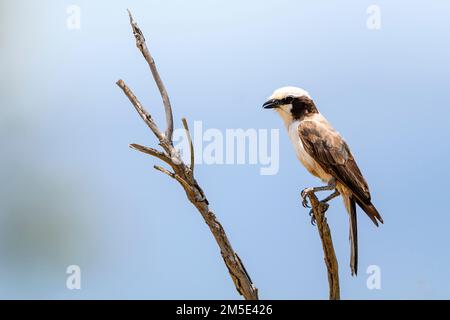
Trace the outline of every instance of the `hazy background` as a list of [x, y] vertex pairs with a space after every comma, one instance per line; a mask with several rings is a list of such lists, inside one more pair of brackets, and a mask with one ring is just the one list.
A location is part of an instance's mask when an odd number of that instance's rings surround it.
[[[299, 166], [280, 119], [272, 112], [262, 110], [261, 105], [275, 88], [286, 85], [301, 86], [310, 92], [321, 111], [347, 139], [371, 187], [373, 198], [386, 223], [377, 230], [364, 214], [359, 214], [360, 273], [356, 278], [350, 277], [347, 218], [341, 200], [335, 200], [328, 214], [340, 268], [342, 299], [450, 298], [450, 272], [448, 191], [450, 154], [450, 44], [450, 1], [344, 1], [339, 4], [328, 1], [46, 1], [0, 0], [0, 298], [146, 298], [239, 299], [208, 228], [175, 182], [151, 168], [158, 161], [128, 148], [129, 142], [156, 146], [156, 141], [114, 82], [123, 77], [159, 121], [163, 119], [162, 105], [144, 60], [135, 47], [126, 12], [130, 7], [146, 36], [172, 100], [177, 127], [183, 115], [191, 122], [202, 119], [204, 128], [280, 128], [281, 161], [278, 175], [259, 176], [259, 165], [200, 165], [195, 172], [221, 222], [259, 289], [261, 299], [327, 299], [328, 287], [322, 249], [315, 227], [311, 227], [307, 210], [299, 205], [299, 190], [318, 183]], [[82, 271], [82, 290], [66, 290], [67, 265], [78, 264]], [[381, 30], [368, 30], [366, 8], [373, 3], [381, 7]], [[382, 272], [381, 290], [367, 290], [367, 266], [378, 265]], [[66, 8], [73, 3], [81, 8], [81, 30], [68, 30]]]

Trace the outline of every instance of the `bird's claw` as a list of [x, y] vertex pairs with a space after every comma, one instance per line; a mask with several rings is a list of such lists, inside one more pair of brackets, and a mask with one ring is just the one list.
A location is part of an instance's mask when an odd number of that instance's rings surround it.
[[305, 208], [310, 208], [309, 204], [308, 203], [307, 197], [310, 192], [313, 192], [313, 189], [311, 188], [306, 188], [301, 191], [302, 205]]
[[319, 203], [319, 209], [323, 215], [328, 209], [329, 207], [329, 204], [325, 202], [321, 201]]
[[302, 202], [302, 206], [305, 208], [311, 208], [308, 203], [307, 199], [305, 198], [303, 198]]
[[316, 225], [316, 221], [313, 210], [312, 208], [309, 213], [309, 215], [311, 219], [311, 225], [315, 226]]
[[[321, 213], [321, 214], [325, 214], [325, 213], [328, 209], [329, 208], [329, 204], [325, 202], [321, 201], [320, 200], [318, 208]], [[316, 225], [316, 219], [314, 214], [314, 210], [312, 208], [309, 213], [309, 215], [311, 218], [311, 223], [312, 225]]]

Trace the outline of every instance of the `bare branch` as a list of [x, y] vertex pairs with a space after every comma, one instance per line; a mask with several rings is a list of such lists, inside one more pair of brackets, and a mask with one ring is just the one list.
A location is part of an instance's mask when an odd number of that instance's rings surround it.
[[194, 168], [194, 150], [191, 136], [188, 128], [187, 121], [183, 118], [183, 125], [187, 133], [191, 150], [191, 162], [189, 166], [184, 163], [174, 148], [172, 139], [173, 127], [172, 111], [167, 93], [160, 78], [152, 57], [149, 52], [143, 35], [130, 13], [130, 21], [136, 41], [137, 46], [149, 64], [153, 77], [160, 91], [163, 100], [166, 116], [166, 121], [167, 125], [166, 134], [162, 133], [150, 115], [144, 108], [137, 98], [121, 79], [116, 83], [123, 91], [135, 108], [141, 117], [158, 139], [160, 144], [163, 148], [165, 152], [161, 152], [155, 149], [135, 144], [130, 145], [131, 148], [158, 158], [168, 164], [173, 170], [173, 172], [159, 166], [154, 166], [155, 169], [164, 173], [177, 181], [183, 188], [189, 201], [195, 206], [208, 226], [218, 245], [223, 259], [237, 290], [245, 299], [252, 300], [258, 300], [258, 292], [238, 255], [233, 249], [224, 229], [209, 206], [209, 203], [202, 189], [197, 182], [193, 174]]
[[166, 169], [157, 165], [153, 165], [155, 169], [164, 173], [174, 179], [178, 181], [183, 187], [186, 191], [187, 192], [191, 193], [193, 192], [191, 186], [182, 178], [178, 175], [169, 171]]
[[324, 259], [327, 269], [328, 274], [329, 290], [329, 300], [340, 300], [340, 292], [339, 281], [338, 264], [335, 253], [330, 230], [325, 215], [326, 207], [321, 205], [317, 198], [313, 192], [308, 194], [315, 219], [321, 240], [324, 253]]
[[175, 179], [175, 174], [160, 166], [156, 165], [154, 165], [154, 169], [155, 169], [165, 174], [174, 179]]
[[166, 131], [165, 133], [168, 140], [172, 142], [173, 126], [173, 117], [171, 105], [169, 97], [165, 87], [157, 69], [155, 62], [150, 52], [147, 47], [144, 35], [133, 18], [130, 10], [128, 10], [130, 22], [136, 41], [136, 45], [143, 55], [149, 66], [155, 82], [159, 90], [164, 106], [165, 110], [166, 122]]
[[157, 150], [153, 148], [151, 148], [137, 144], [130, 144], [130, 146], [131, 148], [158, 158], [163, 161], [170, 165], [171, 165], [171, 159], [164, 154], [164, 153]]
[[194, 172], [195, 160], [194, 148], [192, 138], [189, 129], [188, 124], [186, 118], [183, 117], [182, 120], [183, 125], [187, 136], [190, 148], [190, 164], [191, 174], [195, 173]]
[[116, 83], [123, 91], [135, 108], [137, 112], [159, 140], [164, 140], [164, 136], [156, 124], [153, 120], [151, 116], [145, 109], [137, 98], [132, 91], [125, 83], [124, 81], [120, 79]]

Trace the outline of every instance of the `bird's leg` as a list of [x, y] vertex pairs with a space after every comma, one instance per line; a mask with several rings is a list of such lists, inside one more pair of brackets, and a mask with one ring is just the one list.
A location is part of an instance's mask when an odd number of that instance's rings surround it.
[[332, 190], [336, 188], [336, 181], [333, 177], [328, 183], [328, 185], [319, 187], [313, 187], [307, 188], [301, 191], [302, 204], [306, 209], [306, 207], [310, 208], [309, 207], [307, 199], [308, 194], [313, 193], [320, 191], [325, 191]]
[[[336, 188], [335, 191], [331, 194], [319, 202], [319, 206], [320, 211], [324, 213], [328, 210], [329, 206], [328, 202], [333, 199], [340, 195], [340, 193]], [[313, 209], [311, 209], [309, 213], [309, 214], [311, 218], [311, 224], [314, 225], [315, 225], [315, 219], [313, 211]]]
[[326, 203], [335, 198], [339, 196], [340, 194], [340, 193], [336, 188], [335, 191], [331, 194], [319, 202]]

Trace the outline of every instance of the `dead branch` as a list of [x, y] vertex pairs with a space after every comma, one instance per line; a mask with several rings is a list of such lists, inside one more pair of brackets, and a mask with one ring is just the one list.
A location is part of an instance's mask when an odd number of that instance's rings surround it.
[[322, 243], [324, 254], [324, 259], [327, 269], [328, 274], [329, 290], [329, 300], [340, 300], [339, 276], [338, 271], [338, 264], [335, 253], [330, 230], [325, 216], [325, 212], [327, 207], [322, 205], [318, 200], [314, 193], [312, 192], [308, 194], [313, 213]]
[[194, 149], [192, 144], [192, 140], [186, 120], [183, 117], [183, 125], [186, 131], [189, 141], [191, 154], [190, 165], [186, 165], [182, 160], [178, 152], [173, 146], [172, 136], [173, 132], [173, 122], [172, 109], [168, 95], [164, 85], [160, 77], [153, 58], [149, 51], [143, 34], [128, 10], [131, 25], [136, 42], [137, 47], [143, 55], [149, 66], [154, 80], [158, 88], [161, 95], [165, 111], [166, 125], [165, 133], [161, 132], [151, 116], [123, 80], [118, 80], [117, 84], [128, 98], [138, 113], [157, 138], [163, 151], [135, 144], [129, 146], [134, 149], [162, 160], [172, 168], [172, 172], [159, 166], [154, 166], [154, 168], [166, 174], [177, 181], [183, 188], [189, 201], [195, 206], [208, 226], [216, 241], [221, 251], [222, 257], [238, 292], [247, 300], [258, 300], [258, 292], [238, 255], [234, 251], [222, 226], [209, 206], [209, 203], [203, 191], [194, 178]]
[[170, 100], [164, 85], [157, 69], [153, 58], [150, 52], [147, 47], [144, 35], [133, 18], [129, 9], [128, 12], [131, 26], [136, 40], [136, 45], [137, 47], [143, 55], [148, 64], [155, 82], [158, 88], [162, 98], [164, 106], [166, 119], [166, 136], [169, 141], [173, 140], [172, 139], [173, 129], [173, 118], [171, 105]]

